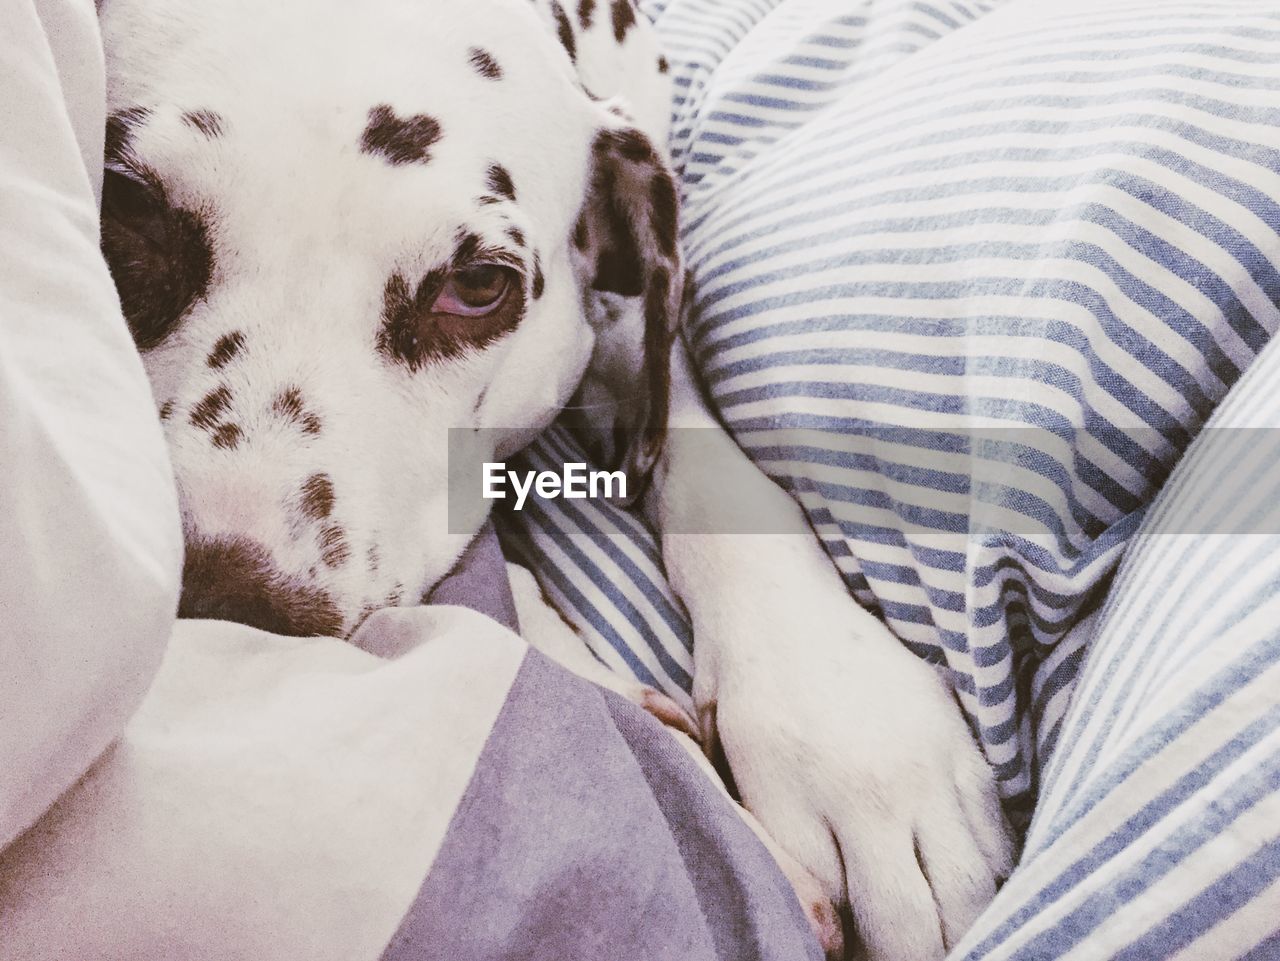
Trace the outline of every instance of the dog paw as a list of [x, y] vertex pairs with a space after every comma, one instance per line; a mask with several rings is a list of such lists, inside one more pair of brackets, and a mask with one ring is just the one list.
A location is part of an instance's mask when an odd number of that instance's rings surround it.
[[827, 959], [834, 961], [844, 958], [845, 941], [842, 922], [838, 909], [819, 880], [777, 843], [747, 810], [739, 809], [744, 819], [765, 845], [792, 888]]
[[700, 735], [696, 723], [689, 713], [679, 706], [673, 699], [654, 688], [640, 685], [633, 698], [643, 708], [668, 727], [686, 734], [696, 741]]
[[679, 731], [671, 724], [673, 738], [689, 755], [705, 774], [710, 784], [714, 786], [734, 808], [744, 823], [757, 837], [772, 857], [791, 887], [826, 957], [831, 961], [837, 961], [844, 957], [844, 932], [839, 912], [819, 881], [802, 865], [776, 842], [754, 816], [731, 797], [721, 778], [694, 735]]
[[[745, 803], [775, 841], [820, 883], [827, 898], [851, 912], [858, 937], [871, 961], [925, 961], [943, 958], [992, 899], [998, 884], [1012, 869], [1013, 843], [999, 804], [991, 771], [968, 730], [950, 690], [934, 670], [901, 647], [881, 624], [846, 598], [843, 618], [828, 603], [801, 610], [787, 604], [788, 624], [760, 609], [750, 620], [737, 619], [737, 632], [773, 631], [766, 643], [747, 644], [751, 656], [723, 657], [712, 700], [698, 699], [704, 737], [714, 731]], [[842, 626], [859, 625], [854, 636]]]

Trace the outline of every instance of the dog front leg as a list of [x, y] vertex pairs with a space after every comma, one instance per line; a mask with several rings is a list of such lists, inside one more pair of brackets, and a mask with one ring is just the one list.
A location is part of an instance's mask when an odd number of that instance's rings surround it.
[[984, 908], [1011, 867], [1012, 847], [989, 768], [974, 742], [948, 684], [930, 667], [906, 651], [881, 622], [853, 601], [795, 501], [756, 467], [712, 416], [701, 396], [682, 342], [678, 337], [671, 358], [671, 404], [666, 447], [645, 502], [646, 513], [659, 531], [668, 577], [691, 616], [694, 632], [694, 695], [704, 746], [719, 743], [746, 805], [783, 849], [820, 880], [829, 898], [849, 910], [872, 961], [940, 958]]

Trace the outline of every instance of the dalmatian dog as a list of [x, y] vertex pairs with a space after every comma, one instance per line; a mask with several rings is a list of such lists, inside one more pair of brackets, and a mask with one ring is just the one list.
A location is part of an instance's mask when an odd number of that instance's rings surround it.
[[[102, 244], [164, 420], [182, 506], [187, 552], [181, 614], [243, 621], [282, 634], [351, 636], [372, 610], [416, 602], [450, 570], [486, 517], [479, 511], [460, 529], [448, 519], [447, 429], [466, 428], [492, 441], [491, 460], [516, 452], [577, 398], [621, 442], [608, 456], [648, 484], [642, 508], [661, 533], [663, 561], [695, 627], [695, 734], [727, 762], [744, 804], [805, 898], [835, 905], [869, 957], [889, 961], [941, 958], [983, 909], [1010, 868], [1011, 846], [987, 767], [946, 684], [851, 599], [796, 504], [745, 457], [705, 406], [678, 329], [684, 279], [677, 239], [677, 189], [663, 155], [670, 98], [666, 59], [629, 0], [308, 0], [105, 0], [99, 4], [109, 72]], [[768, 511], [778, 529], [770, 535], [700, 534], [730, 488]], [[607, 684], [536, 609], [520, 610], [536, 644]], [[819, 924], [834, 955], [840, 940], [828, 920]], [[710, 451], [719, 483], [698, 479]]]

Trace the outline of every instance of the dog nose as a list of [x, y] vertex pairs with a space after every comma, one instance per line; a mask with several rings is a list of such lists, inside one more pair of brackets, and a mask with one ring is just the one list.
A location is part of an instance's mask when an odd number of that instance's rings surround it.
[[324, 591], [297, 583], [275, 569], [265, 548], [248, 541], [195, 541], [188, 541], [178, 615], [184, 618], [204, 618], [233, 621], [278, 634], [296, 636], [341, 636], [343, 620], [333, 601]]

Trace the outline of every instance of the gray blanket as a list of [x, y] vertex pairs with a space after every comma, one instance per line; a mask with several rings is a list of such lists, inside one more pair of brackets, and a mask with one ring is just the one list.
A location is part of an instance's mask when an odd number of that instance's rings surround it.
[[[530, 649], [498, 715], [444, 841], [417, 898], [385, 954], [384, 961], [497, 961], [504, 958], [525, 961], [712, 961], [800, 961], [823, 956], [790, 887], [758, 840], [661, 725], [641, 709], [572, 675]], [[434, 590], [430, 602], [464, 604], [515, 627], [514, 608], [497, 539], [486, 529], [451, 576]]]

